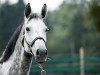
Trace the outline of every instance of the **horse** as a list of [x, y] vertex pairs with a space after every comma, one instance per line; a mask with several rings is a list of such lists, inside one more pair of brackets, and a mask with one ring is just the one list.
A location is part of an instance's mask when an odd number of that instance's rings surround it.
[[38, 64], [40, 64], [44, 63], [47, 59], [48, 52], [45, 44], [46, 44], [47, 39], [46, 38], [46, 34], [49, 29], [48, 28], [43, 21], [44, 17], [45, 18], [47, 11], [47, 6], [45, 3], [43, 6], [40, 13], [35, 13], [31, 11], [32, 9], [30, 5], [30, 3], [29, 3], [25, 6], [24, 15], [24, 20], [22, 24], [18, 26], [18, 27], [15, 31], [13, 35], [9, 41], [0, 59], [0, 75], [29, 75], [30, 70], [32, 62], [33, 56], [35, 60]]

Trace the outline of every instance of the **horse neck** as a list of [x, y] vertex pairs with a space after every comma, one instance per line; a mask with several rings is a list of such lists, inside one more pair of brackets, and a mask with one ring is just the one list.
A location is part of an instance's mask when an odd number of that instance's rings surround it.
[[[22, 41], [23, 37], [23, 31], [24, 27], [23, 25], [21, 33], [19, 38], [21, 39], [18, 39], [19, 43], [18, 45], [19, 47], [19, 54], [21, 51], [21, 56], [20, 54], [21, 58], [21, 66], [20, 75], [29, 75], [29, 72], [32, 61], [32, 57], [31, 53], [27, 53], [24, 49], [23, 45], [22, 47], [22, 42], [19, 41]], [[20, 44], [20, 45], [19, 46], [19, 44]]]
[[[23, 28], [25, 27], [23, 26], [22, 29], [18, 39], [16, 43], [15, 49], [13, 55], [12, 55], [14, 61], [13, 61], [13, 64], [12, 67], [10, 68], [12, 70], [14, 68], [18, 69], [17, 71], [19, 71], [20, 72], [20, 75], [28, 75], [29, 74], [29, 69], [30, 69], [31, 63], [32, 62], [32, 55], [26, 52], [25, 51], [22, 45], [22, 42], [21, 42], [23, 38]], [[15, 74], [15, 75], [19, 75], [19, 74]], [[20, 70], [19, 70], [20, 67]], [[16, 66], [15, 65], [16, 65]], [[11, 71], [10, 71], [11, 72]], [[17, 72], [18, 73], [18, 72]], [[14, 75], [14, 74], [13, 74]]]

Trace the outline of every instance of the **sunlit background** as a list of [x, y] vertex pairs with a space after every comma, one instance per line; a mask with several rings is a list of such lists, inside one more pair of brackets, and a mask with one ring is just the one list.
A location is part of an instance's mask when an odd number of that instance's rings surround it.
[[[48, 38], [46, 45], [47, 43], [48, 53], [50, 60], [47, 60], [46, 64], [45, 62], [45, 70], [47, 71], [47, 75], [100, 75], [100, 0], [0, 0], [0, 56], [4, 50], [7, 43], [13, 33], [17, 27], [18, 26], [20, 25], [23, 20], [24, 16], [24, 10], [25, 6], [29, 1], [31, 4], [31, 6], [34, 12], [40, 10], [42, 5], [45, 3], [46, 3], [48, 8], [48, 12], [46, 18], [44, 21], [50, 30], [47, 34], [47, 38]], [[30, 75], [40, 75], [40, 70], [36, 64], [36, 63], [33, 59], [33, 62], [32, 67], [30, 71]]]

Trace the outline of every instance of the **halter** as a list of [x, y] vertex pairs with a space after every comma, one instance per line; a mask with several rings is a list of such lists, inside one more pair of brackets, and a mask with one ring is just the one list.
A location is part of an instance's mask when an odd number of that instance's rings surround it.
[[23, 37], [22, 44], [23, 48], [24, 46], [24, 40], [26, 42], [27, 46], [28, 46], [31, 53], [32, 53], [31, 47], [35, 44], [36, 40], [38, 40], [39, 39], [44, 41], [45, 42], [44, 38], [40, 37], [36, 37], [31, 43], [31, 44], [28, 43], [25, 37], [25, 34]]
[[[23, 37], [22, 44], [23, 48], [24, 46], [24, 40], [26, 42], [27, 46], [28, 46], [31, 53], [33, 56], [32, 49], [31, 47], [35, 44], [36, 40], [38, 40], [39, 39], [44, 41], [45, 43], [45, 40], [41, 37], [36, 37], [31, 43], [31, 44], [28, 43], [25, 37], [25, 34]], [[38, 64], [38, 65], [41, 70], [41, 75], [46, 75], [46, 71], [43, 69], [43, 65], [42, 64]]]
[[34, 45], [35, 41], [39, 39], [44, 41], [45, 43], [45, 40], [41, 37], [37, 37], [33, 40], [31, 44], [28, 43], [25, 37], [24, 36], [25, 41], [29, 47], [32, 47]]

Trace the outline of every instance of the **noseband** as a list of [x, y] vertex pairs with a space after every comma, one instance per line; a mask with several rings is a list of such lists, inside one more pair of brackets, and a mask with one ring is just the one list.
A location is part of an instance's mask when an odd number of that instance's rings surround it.
[[36, 40], [40, 40], [39, 39], [44, 41], [45, 43], [45, 40], [41, 37], [36, 37], [31, 43], [31, 44], [28, 43], [25, 37], [24, 36], [25, 41], [27, 44], [27, 45], [31, 47], [35, 44]]
[[31, 47], [34, 45], [37, 40], [39, 40], [39, 39], [44, 41], [45, 42], [44, 38], [40, 37], [36, 37], [31, 43], [31, 44], [28, 43], [25, 37], [24, 35], [22, 42], [22, 46], [24, 47], [24, 41], [25, 41], [31, 52]]

